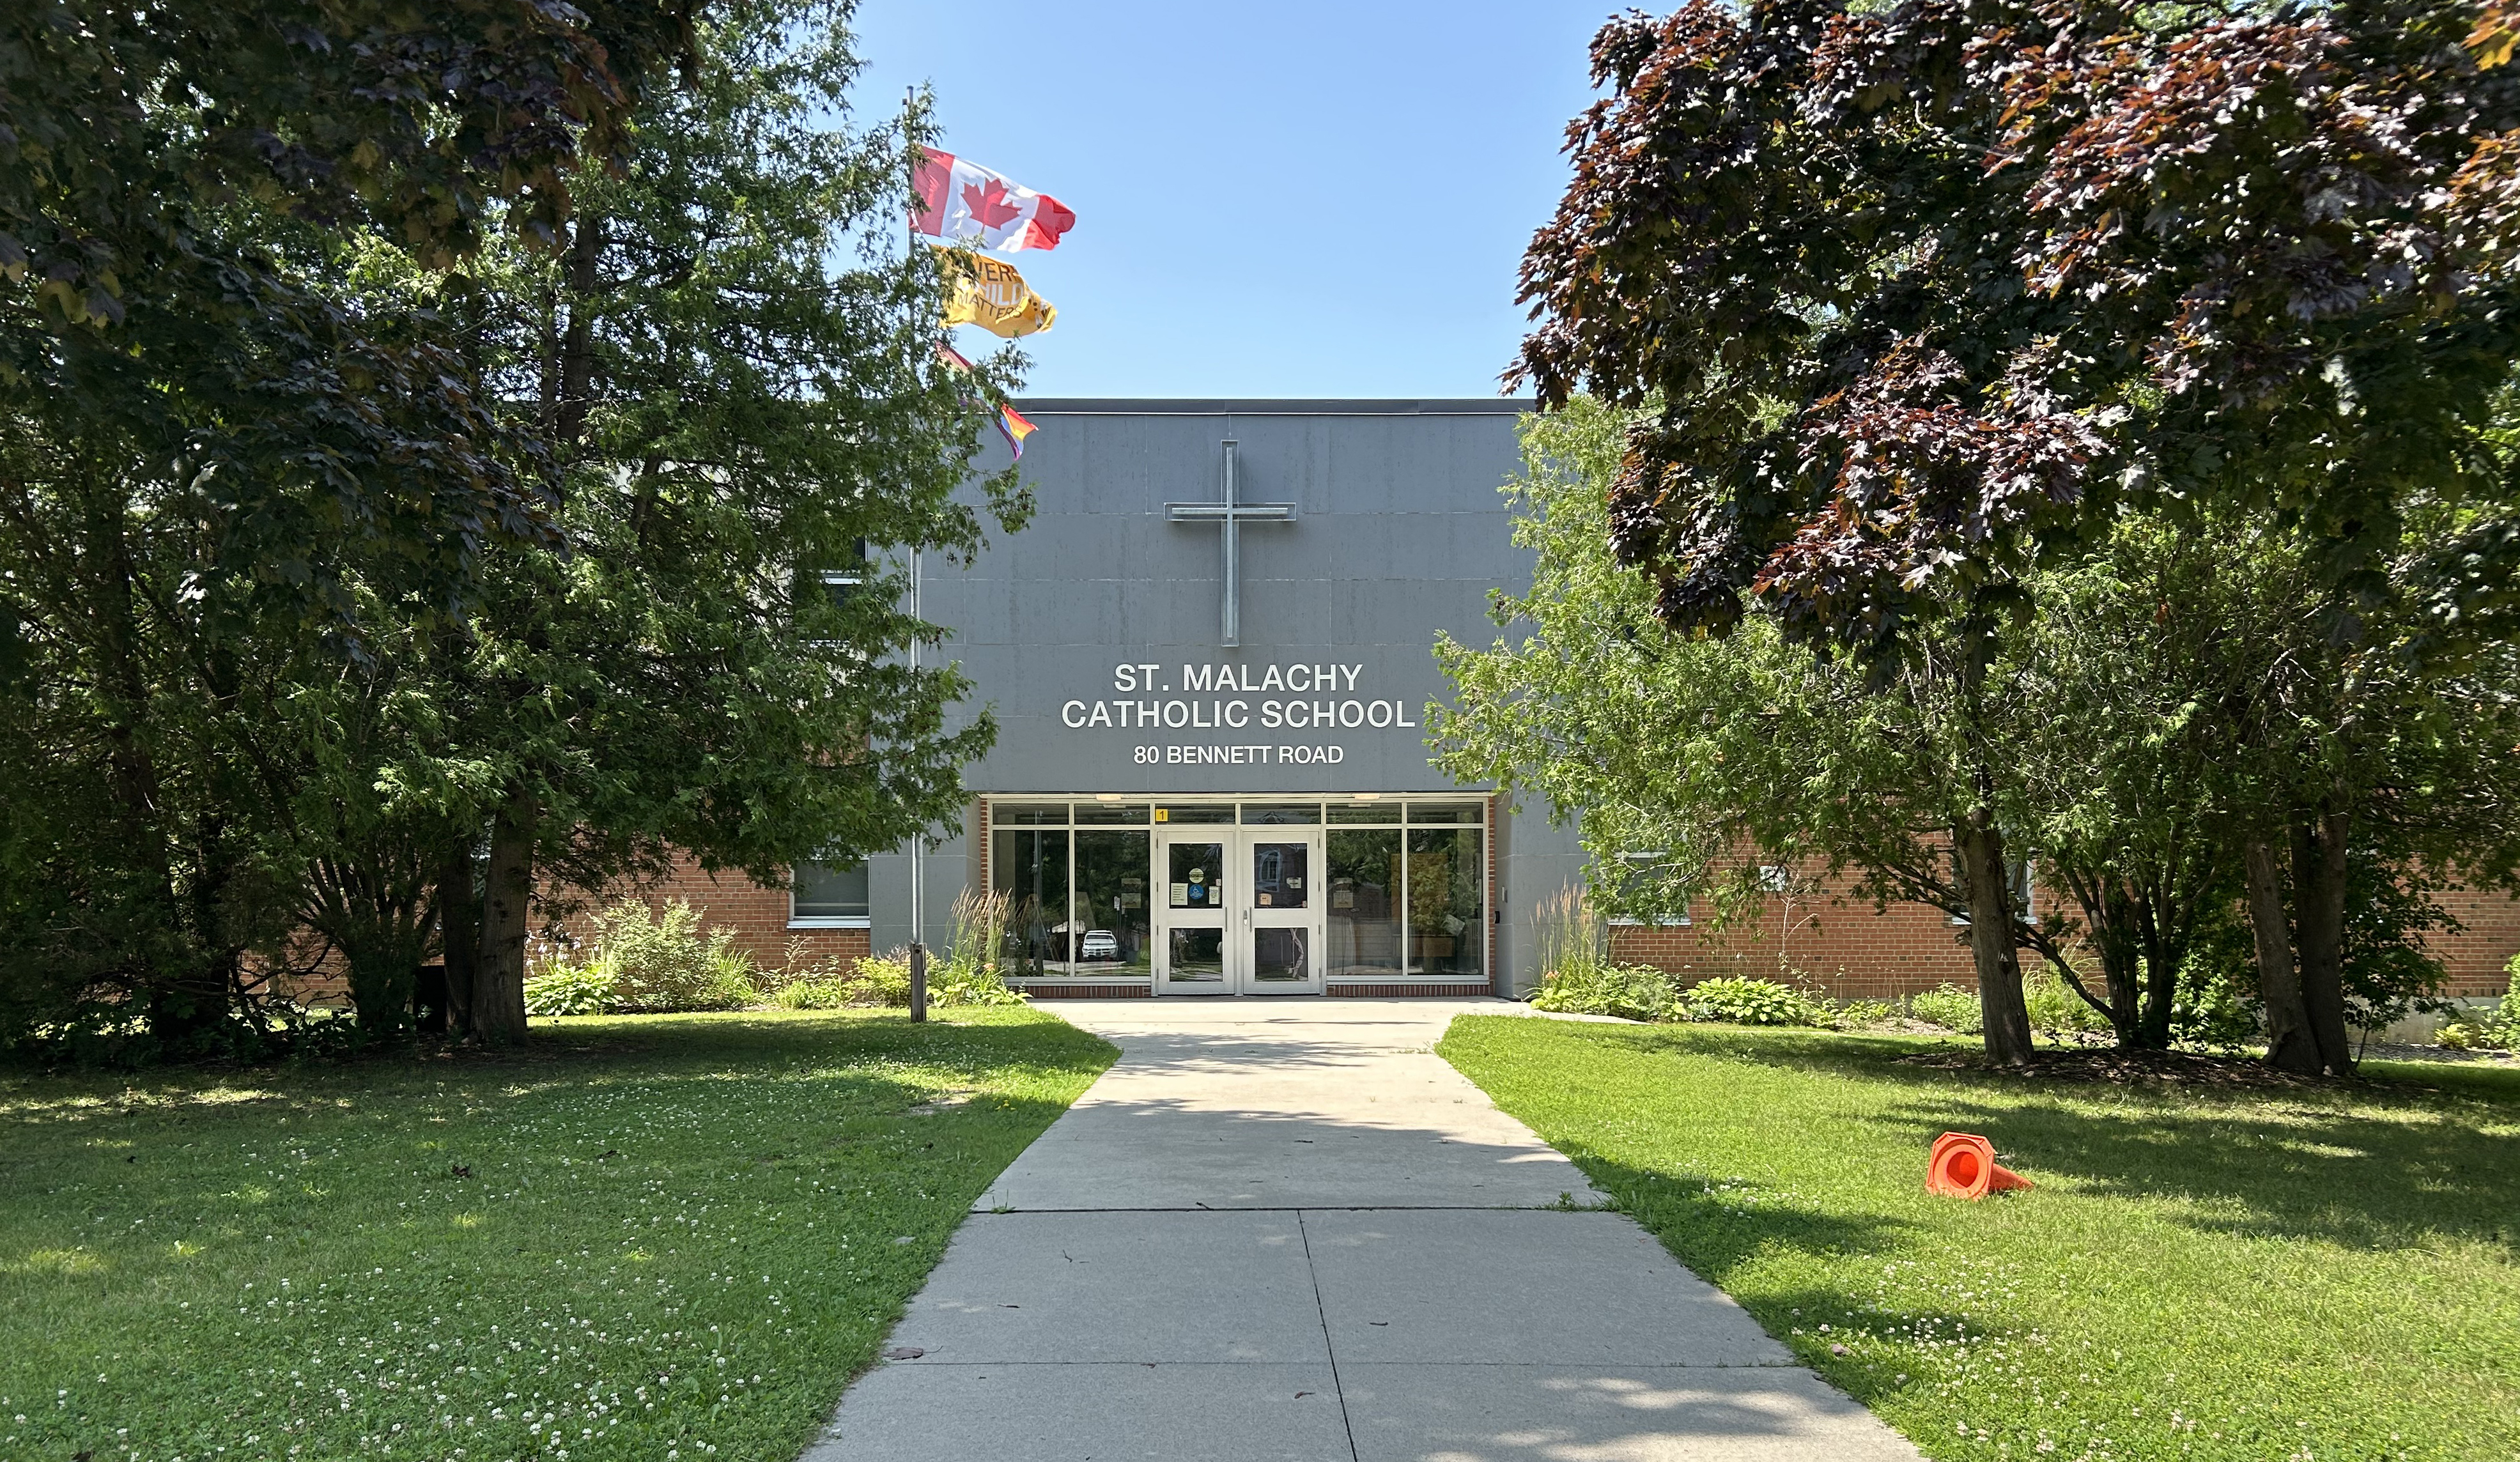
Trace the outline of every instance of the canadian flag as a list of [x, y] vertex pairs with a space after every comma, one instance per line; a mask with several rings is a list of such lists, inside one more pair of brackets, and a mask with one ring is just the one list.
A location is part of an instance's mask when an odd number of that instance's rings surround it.
[[1054, 248], [1075, 220], [1073, 212], [1054, 198], [1022, 188], [998, 173], [943, 152], [923, 149], [915, 175], [917, 205], [914, 222], [920, 233], [995, 249]]

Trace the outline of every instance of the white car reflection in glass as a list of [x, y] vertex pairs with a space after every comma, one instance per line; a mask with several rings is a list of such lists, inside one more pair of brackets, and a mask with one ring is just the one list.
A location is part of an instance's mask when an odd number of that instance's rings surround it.
[[1107, 930], [1093, 929], [1086, 932], [1082, 937], [1077, 957], [1082, 961], [1116, 961], [1120, 956], [1118, 942], [1114, 933]]

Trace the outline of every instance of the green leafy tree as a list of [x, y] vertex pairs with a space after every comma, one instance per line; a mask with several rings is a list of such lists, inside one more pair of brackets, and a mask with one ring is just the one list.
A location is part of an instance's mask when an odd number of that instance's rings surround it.
[[2102, 992], [2093, 998], [2124, 1045], [2159, 1049], [2171, 1044], [2180, 975], [2204, 941], [2228, 921], [2239, 896], [2238, 856], [2227, 811], [2237, 791], [2233, 763], [2240, 735], [2223, 710], [2246, 696], [2269, 624], [2280, 618], [2289, 582], [2248, 572], [2251, 557], [2227, 536], [2199, 535], [2155, 515], [2129, 514], [2091, 554], [2037, 575], [2023, 674], [2025, 697], [2043, 709], [2037, 731], [2016, 743], [2019, 802], [2010, 817], [2038, 848], [2042, 873], [2074, 898], [2081, 917], [2041, 930], [2044, 951], [2079, 991], [2064, 945], [2078, 936], [2099, 964]]
[[7, 984], [21, 1009], [54, 1011], [90, 994], [144, 1014], [152, 1039], [171, 1050], [252, 1038], [235, 1019], [248, 947], [268, 940], [293, 901], [258, 739], [312, 635], [341, 635], [357, 583], [387, 586], [440, 612], [465, 598], [484, 544], [548, 531], [529, 446], [507, 431], [443, 321], [377, 305], [348, 284], [343, 256], [382, 236], [440, 268], [508, 221], [547, 235], [568, 211], [564, 176], [580, 158], [613, 156], [645, 75], [681, 44], [681, 12], [643, 5], [583, 11], [500, 0], [432, 7], [208, 3], [182, 9], [37, 0], [0, 17], [0, 603], [18, 672], [1, 701], [12, 787]]
[[[1518, 368], [1551, 406], [1580, 390], [1657, 414], [1632, 434], [1612, 495], [1611, 541], [1655, 586], [1653, 612], [1672, 627], [1727, 634], [1755, 608], [1796, 641], [1911, 666], [1936, 635], [1960, 637], [1961, 710], [2043, 556], [2075, 554], [2106, 532], [2120, 507], [2210, 505], [2261, 516], [2311, 571], [2318, 632], [2252, 702], [2255, 784], [2245, 870], [2275, 1062], [2301, 1070], [2347, 1070], [2341, 966], [2347, 863], [2380, 786], [2362, 779], [2392, 720], [2505, 635], [2520, 568], [2520, 516], [2491, 435], [2512, 354], [2511, 232], [2520, 213], [2520, 93], [2495, 15], [2440, 2], [2215, 8], [1923, 0], [1861, 12], [1809, 0], [1700, 4], [1611, 22], [1595, 41], [1595, 78], [1612, 89], [1570, 132], [1575, 181], [1525, 258], [1525, 293], [1538, 319]], [[1971, 867], [2003, 863], [2002, 819], [1983, 805], [1955, 835]], [[2451, 821], [2426, 834], [2436, 858], [2481, 854]], [[1979, 950], [1981, 987], [2002, 980], [1989, 946]]]
[[[1579, 812], [1598, 895], [1612, 912], [1670, 918], [1707, 900], [1705, 925], [1718, 930], [1765, 907], [1759, 862], [1824, 867], [1866, 898], [1925, 904], [1961, 919], [1974, 955], [2002, 973], [1983, 990], [1989, 1054], [2002, 1061], [2026, 1059], [2032, 1042], [2017, 952], [2045, 938], [2029, 921], [2019, 867], [1974, 865], [1953, 858], [1954, 831], [2022, 801], [2008, 776], [2010, 726], [2038, 709], [2020, 699], [2016, 676], [1956, 664], [1966, 645], [1957, 635], [1920, 637], [1914, 653], [1886, 678], [1847, 659], [1816, 656], [1786, 642], [1773, 617], [1745, 617], [1729, 636], [1671, 631], [1652, 620], [1652, 584], [1619, 564], [1611, 551], [1605, 487], [1618, 473], [1631, 416], [1583, 398], [1526, 423], [1517, 541], [1537, 552], [1531, 593], [1498, 601], [1496, 617], [1524, 636], [1480, 651], [1444, 639], [1437, 653], [1455, 687], [1454, 705], [1429, 723], [1440, 765], [1453, 775], [1541, 794], [1557, 817]], [[1632, 856], [1656, 855], [1642, 871]]]
[[[512, 399], [531, 404], [555, 457], [562, 552], [519, 544], [492, 551], [484, 607], [451, 679], [451, 705], [491, 782], [472, 991], [459, 999], [485, 1040], [512, 1040], [522, 1030], [522, 961], [530, 900], [539, 887], [596, 889], [624, 875], [656, 872], [676, 851], [772, 882], [802, 859], [851, 860], [900, 844], [960, 810], [960, 768], [995, 734], [987, 716], [948, 725], [969, 683], [950, 662], [910, 666], [905, 651], [939, 635], [905, 612], [906, 554], [975, 552], [989, 521], [1015, 526], [1024, 508], [1011, 471], [964, 495], [983, 422], [979, 394], [1002, 387], [1017, 361], [1006, 356], [978, 385], [938, 360], [942, 287], [929, 251], [895, 244], [920, 116], [858, 131], [839, 124], [854, 65], [840, 6], [768, 0], [725, 7], [700, 27], [694, 84], [654, 99], [633, 123], [638, 150], [619, 175], [582, 184], [565, 249], [552, 256], [516, 251], [443, 297], [439, 307], [468, 321]], [[462, 923], [461, 859], [450, 849], [447, 906]]]

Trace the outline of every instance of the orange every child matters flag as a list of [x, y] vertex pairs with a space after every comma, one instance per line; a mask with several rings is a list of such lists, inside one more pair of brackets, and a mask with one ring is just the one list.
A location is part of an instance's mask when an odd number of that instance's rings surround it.
[[916, 196], [915, 227], [924, 235], [996, 249], [1055, 248], [1075, 220], [1073, 212], [1054, 198], [1025, 189], [995, 172], [943, 152], [922, 150], [914, 177]]
[[1057, 308], [1032, 291], [1018, 273], [1003, 261], [932, 244], [950, 288], [943, 324], [972, 324], [1004, 338], [1017, 338], [1050, 329], [1057, 319]]

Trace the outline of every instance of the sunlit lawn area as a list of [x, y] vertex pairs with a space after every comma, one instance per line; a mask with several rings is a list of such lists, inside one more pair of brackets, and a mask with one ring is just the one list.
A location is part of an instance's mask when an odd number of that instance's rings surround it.
[[[1497, 1100], [1573, 1157], [1601, 1188], [1815, 1366], [1938, 1458], [2512, 1459], [2520, 1442], [2520, 1071], [2375, 1065], [2366, 1089], [2240, 1090], [2042, 1082], [1902, 1066], [1929, 1041], [1722, 1027], [1635, 1027], [1463, 1016], [1437, 1049]], [[1923, 1161], [1930, 1138], [1948, 1129], [1983, 1133], [2037, 1189], [1972, 1204], [1924, 1195]]]
[[525, 1053], [210, 1074], [0, 1080], [0, 1456], [107, 1459], [413, 1458], [793, 1458], [822, 1423], [987, 1182], [1110, 1062], [1110, 1048], [1052, 1017], [1013, 1010], [958, 1010], [916, 1028], [895, 1012], [576, 1019], [538, 1029]]

